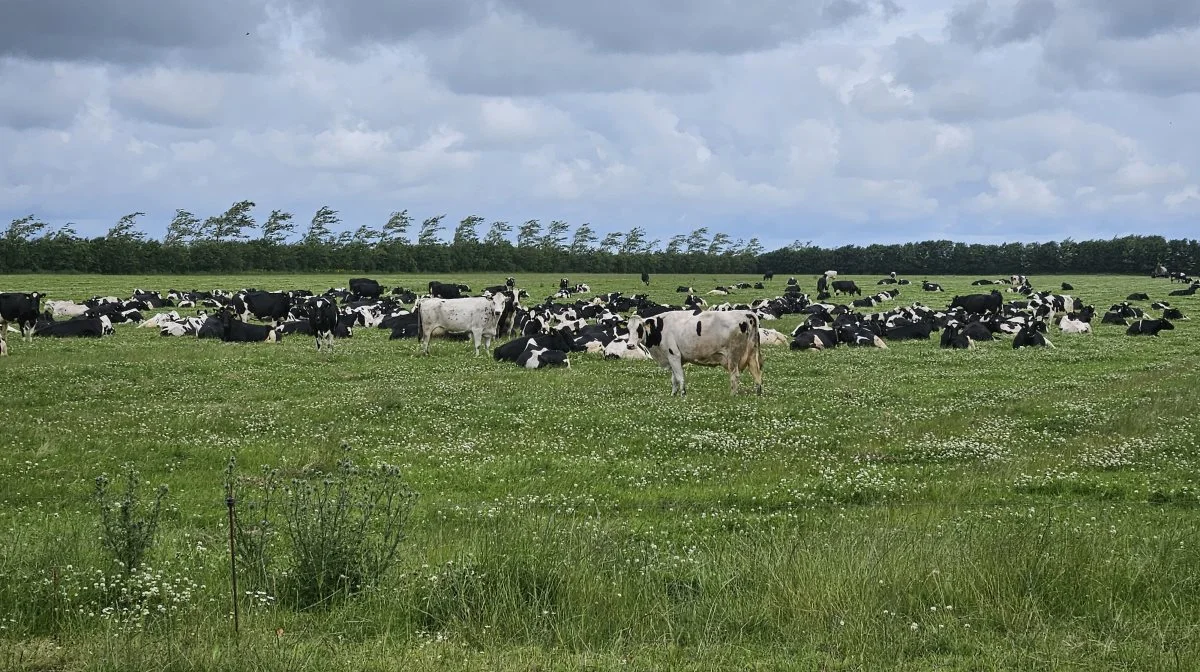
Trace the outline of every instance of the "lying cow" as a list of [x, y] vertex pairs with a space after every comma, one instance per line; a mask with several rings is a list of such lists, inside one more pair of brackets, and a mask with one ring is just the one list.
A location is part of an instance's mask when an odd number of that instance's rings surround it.
[[1161, 330], [1174, 330], [1174, 325], [1165, 319], [1141, 319], [1130, 325], [1126, 332], [1127, 335], [1134, 336], [1142, 335], [1151, 336], [1157, 336]]
[[664, 368], [670, 368], [672, 375], [672, 397], [677, 390], [682, 398], [687, 396], [683, 365], [690, 362], [702, 366], [721, 366], [729, 372], [731, 393], [736, 394], [742, 370], [749, 370], [754, 379], [757, 393], [762, 394], [762, 363], [758, 318], [753, 312], [711, 311], [698, 313], [690, 311], [669, 311], [648, 319], [634, 317], [629, 319], [630, 345], [644, 344], [653, 358]]
[[527, 369], [547, 368], [554, 366], [564, 366], [570, 369], [570, 363], [567, 352], [542, 348], [540, 349], [528, 349], [521, 353], [516, 361], [517, 365]]

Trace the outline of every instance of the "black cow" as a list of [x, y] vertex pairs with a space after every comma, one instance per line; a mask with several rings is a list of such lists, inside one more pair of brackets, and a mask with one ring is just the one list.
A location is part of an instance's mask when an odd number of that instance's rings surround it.
[[430, 281], [428, 287], [430, 295], [435, 298], [450, 299], [463, 298], [458, 285], [442, 283], [438, 281]]
[[1052, 343], [1045, 337], [1046, 326], [1044, 322], [1036, 320], [1033, 324], [1022, 327], [1015, 336], [1012, 345], [1013, 349], [1019, 349], [1025, 347], [1054, 347]]
[[1179, 308], [1168, 307], [1163, 309], [1162, 318], [1165, 319], [1170, 319], [1179, 320], [1186, 319]]
[[828, 284], [832, 287], [832, 289], [834, 294], [843, 293], [854, 295], [860, 295], [862, 294], [861, 290], [854, 281], [846, 280], [835, 280]]
[[570, 282], [569, 284], [569, 279], [564, 277], [565, 278], [560, 278], [559, 288], [564, 290], [569, 288]]
[[894, 326], [886, 329], [883, 335], [885, 339], [898, 341], [909, 340], [926, 340], [930, 339], [934, 325], [927, 323], [913, 323]]
[[960, 329], [960, 334], [974, 341], [990, 341], [994, 340], [993, 331], [987, 323], [976, 321], [967, 324]]
[[644, 285], [648, 285], [650, 282], [650, 277], [648, 273], [642, 271], [641, 276], [641, 280]]
[[[973, 347], [973, 343], [971, 338], [962, 332], [964, 331], [956, 327], [948, 327], [943, 330], [940, 342], [940, 347], [947, 349], [969, 349]], [[989, 331], [988, 336], [991, 336]]]
[[220, 339], [225, 342], [276, 342], [280, 340], [280, 336], [275, 329], [269, 326], [249, 324], [237, 318], [235, 311], [228, 309], [222, 309], [216, 317], [221, 327]]
[[0, 333], [6, 332], [9, 321], [18, 323], [23, 339], [27, 341], [31, 340], [34, 327], [41, 311], [41, 305], [42, 295], [36, 291], [31, 293], [0, 293]]
[[969, 313], [999, 312], [1003, 303], [1003, 295], [997, 290], [993, 290], [988, 294], [978, 294], [962, 296], [955, 296], [950, 304], [950, 308], [960, 307]]
[[1075, 289], [1074, 288], [1071, 284], [1066, 282], [1062, 282], [1061, 287], [1062, 291], [1072, 291]]
[[1142, 335], [1153, 336], [1157, 336], [1160, 331], [1165, 330], [1174, 330], [1174, 325], [1165, 319], [1141, 319], [1130, 325], [1126, 332], [1126, 335], [1135, 336]]
[[1186, 296], [1195, 295], [1198, 289], [1200, 289], [1200, 284], [1193, 284], [1188, 287], [1189, 288], [1176, 290], [1169, 292], [1169, 296]]
[[368, 278], [351, 278], [349, 281], [349, 288], [352, 293], [362, 297], [378, 299], [383, 292], [385, 288], [376, 281]]
[[292, 299], [289, 294], [280, 292], [253, 291], [235, 296], [230, 305], [241, 321], [247, 322], [252, 315], [261, 320], [270, 322], [274, 326], [286, 319], [292, 308]]
[[419, 335], [418, 322], [418, 314], [415, 312], [397, 316], [385, 320], [381, 325], [391, 329], [389, 340], [403, 339], [408, 338], [415, 338]]
[[72, 337], [99, 338], [105, 335], [113, 333], [110, 323], [106, 324], [105, 318], [77, 318], [61, 322], [47, 321], [39, 321], [34, 332], [34, 336], [45, 337], [68, 338]]
[[[316, 348], [318, 352], [322, 349], [323, 342], [329, 351], [332, 352], [335, 332], [338, 326], [339, 318], [338, 310], [331, 300], [321, 297], [316, 297], [308, 300], [304, 305], [304, 310], [307, 316], [315, 341]], [[355, 279], [350, 280], [352, 288]], [[380, 289], [376, 283], [376, 289]]]
[[940, 292], [944, 291], [940, 284], [927, 281], [923, 281], [922, 286], [923, 290], [929, 292]]
[[516, 362], [517, 365], [528, 369], [534, 369], [545, 368], [553, 366], [561, 366], [570, 367], [570, 362], [567, 353], [562, 351], [547, 349], [528, 349], [521, 353]]
[[772, 271], [768, 271], [763, 274], [763, 281], [768, 281], [773, 280], [774, 274]]
[[1133, 293], [1127, 296], [1127, 301], [1144, 301], [1149, 300], [1149, 296], [1145, 293], [1139, 293]]

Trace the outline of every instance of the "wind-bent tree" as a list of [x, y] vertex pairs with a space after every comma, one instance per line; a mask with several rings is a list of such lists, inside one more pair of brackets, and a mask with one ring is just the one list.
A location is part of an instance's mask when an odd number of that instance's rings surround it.
[[493, 221], [484, 240], [484, 244], [495, 246], [511, 244], [508, 237], [512, 230], [512, 226], [506, 221]]
[[613, 231], [606, 234], [599, 244], [600, 249], [610, 253], [616, 253], [619, 249], [621, 247], [623, 235], [620, 231]]
[[373, 245], [375, 241], [381, 239], [382, 235], [382, 231], [376, 231], [366, 224], [362, 224], [356, 229], [352, 237], [351, 242], [364, 245]]
[[169, 246], [182, 244], [195, 237], [200, 233], [201, 221], [192, 212], [182, 209], [177, 209], [174, 217], [168, 225], [163, 242]]
[[664, 253], [674, 255], [680, 254], [684, 251], [687, 238], [687, 236], [683, 234], [678, 234], [670, 237]]
[[430, 246], [439, 244], [438, 233], [442, 227], [441, 223], [445, 216], [444, 214], [433, 217], [427, 218], [422, 222], [418, 237], [417, 244], [423, 246]]
[[585, 254], [591, 250], [593, 245], [599, 240], [594, 231], [587, 222], [578, 226], [575, 231], [569, 248], [569, 252], [574, 255], [580, 255]]
[[412, 223], [412, 218], [409, 214], [407, 209], [392, 212], [387, 222], [383, 227], [381, 239], [384, 242], [398, 242], [402, 244], [407, 244], [408, 242], [406, 235]]
[[36, 237], [49, 225], [31, 214], [28, 216], [12, 220], [4, 235], [4, 238], [11, 241], [22, 240], [30, 240]]
[[256, 205], [253, 201], [244, 200], [234, 204], [224, 213], [216, 218], [214, 223], [215, 229], [212, 234], [215, 241], [228, 240], [238, 240], [246, 238], [245, 229], [253, 229], [256, 225], [253, 218], [249, 213]]
[[742, 252], [743, 254], [757, 257], [763, 253], [765, 249], [757, 237], [752, 237], [745, 246]]
[[457, 245], [471, 243], [479, 243], [477, 227], [483, 223], [484, 218], [477, 215], [470, 215], [459, 222], [453, 234], [453, 244]]
[[635, 254], [643, 251], [645, 242], [645, 230], [641, 227], [633, 227], [625, 236], [624, 241], [619, 245], [619, 254]]
[[303, 239], [305, 244], [316, 244], [333, 242], [333, 229], [342, 222], [337, 211], [325, 206], [321, 206], [314, 215], [310, 222], [310, 226]]
[[142, 212], [134, 212], [121, 217], [106, 233], [105, 237], [112, 240], [135, 241], [141, 241], [145, 239], [145, 233], [136, 229], [137, 218], [146, 215]]
[[701, 227], [691, 232], [687, 239], [687, 243], [686, 250], [688, 254], [702, 254], [708, 251], [708, 235], [709, 231], [707, 227]]
[[709, 243], [707, 251], [707, 254], [712, 255], [719, 255], [731, 242], [730, 236], [724, 233], [718, 232], [713, 237]]
[[262, 240], [276, 244], [283, 244], [288, 237], [294, 233], [296, 227], [292, 213], [276, 209], [272, 211], [262, 226]]
[[538, 219], [531, 219], [522, 224], [518, 229], [517, 242], [517, 247], [522, 248], [532, 247], [536, 246], [540, 238], [541, 225]]
[[562, 250], [566, 242], [566, 236], [569, 226], [567, 222], [560, 220], [552, 220], [546, 228], [545, 232], [540, 239], [540, 247], [549, 250]]

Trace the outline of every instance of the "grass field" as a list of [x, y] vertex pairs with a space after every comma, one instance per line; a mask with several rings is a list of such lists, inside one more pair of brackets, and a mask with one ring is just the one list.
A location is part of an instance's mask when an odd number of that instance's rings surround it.
[[[472, 354], [463, 342], [434, 341], [432, 357], [417, 358], [415, 341], [389, 341], [384, 330], [358, 330], [331, 354], [316, 354], [308, 337], [289, 337], [277, 345], [197, 341], [121, 324], [111, 339], [24, 342], [10, 333], [11, 356], [0, 360], [0, 526], [0, 670], [419, 670], [423, 669], [1188, 670], [1200, 668], [1200, 352], [1194, 320], [1155, 338], [1131, 338], [1097, 320], [1095, 336], [1050, 335], [1057, 349], [1013, 351], [1007, 340], [968, 351], [941, 351], [936, 342], [892, 343], [888, 350], [766, 351], [764, 396], [730, 396], [723, 371], [688, 367], [689, 399], [671, 398], [668, 373], [651, 362], [609, 361], [576, 353], [571, 370], [528, 371]], [[223, 479], [231, 452], [245, 477], [270, 464], [292, 479], [335, 468], [345, 442], [358, 463], [394, 463], [419, 496], [393, 571], [354, 597], [303, 609], [267, 589], [241, 596], [241, 637], [232, 634]], [[131, 585], [148, 614], [107, 611], [120, 572], [100, 545], [92, 479], [133, 462], [150, 485], [168, 484], [158, 544]], [[0, 291], [44, 291], [51, 299], [130, 294], [133, 288], [325, 288], [346, 285], [346, 276], [192, 277], [0, 276]], [[1136, 290], [1159, 300], [1178, 285], [1142, 277], [1031, 277], [1036, 289], [1057, 289], [1064, 279], [1100, 311]], [[710, 287], [756, 278], [656, 276], [648, 292], [656, 301], [678, 301], [677, 284]], [[897, 302], [943, 306], [975, 278], [945, 278], [945, 295], [905, 286]], [[635, 276], [570, 276], [597, 291], [643, 292]], [[558, 275], [517, 277], [535, 301], [554, 291]], [[746, 290], [736, 300], [782, 293], [784, 276], [762, 291]], [[1200, 299], [1186, 296], [1172, 302], [1188, 315], [1200, 312]], [[383, 284], [421, 286], [431, 277], [388, 277]], [[480, 287], [504, 278], [441, 276]], [[800, 321], [794, 317], [767, 324], [787, 332]]]

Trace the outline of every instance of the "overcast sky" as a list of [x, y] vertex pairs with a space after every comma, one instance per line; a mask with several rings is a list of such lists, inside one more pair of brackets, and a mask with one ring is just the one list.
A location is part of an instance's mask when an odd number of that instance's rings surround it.
[[83, 235], [100, 235], [120, 214], [142, 209], [146, 231], [160, 236], [176, 207], [213, 215], [241, 198], [256, 201], [259, 222], [274, 208], [293, 210], [304, 223], [324, 203], [340, 211], [348, 225], [382, 224], [393, 209], [456, 220], [476, 212], [489, 220], [564, 219], [605, 231], [642, 225], [659, 239], [703, 225], [778, 247], [797, 239], [832, 244], [947, 238], [968, 241], [1079, 239], [1139, 232], [1200, 236], [1200, 6], [1193, 0], [609, 0], [602, 2], [533, 0], [0, 0], [0, 218], [34, 213], [56, 224], [74, 220]]

